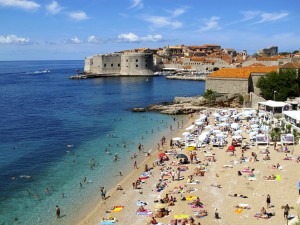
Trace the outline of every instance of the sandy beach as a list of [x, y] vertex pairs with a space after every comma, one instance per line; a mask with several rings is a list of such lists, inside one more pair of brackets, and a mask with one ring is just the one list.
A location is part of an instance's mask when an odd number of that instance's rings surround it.
[[[189, 220], [187, 224], [222, 224], [226, 225], [237, 224], [273, 224], [286, 224], [282, 207], [288, 204], [294, 208], [288, 214], [297, 216], [299, 212], [298, 198], [299, 164], [294, 160], [284, 160], [287, 154], [292, 157], [300, 154], [299, 145], [289, 146], [290, 153], [276, 151], [272, 145], [268, 146], [270, 160], [263, 160], [266, 154], [260, 154], [266, 150], [267, 145], [253, 145], [242, 153], [242, 148], [238, 145], [234, 154], [226, 151], [232, 140], [231, 134], [227, 139], [228, 143], [222, 147], [214, 147], [210, 144], [194, 150], [201, 163], [191, 163], [184, 165], [189, 169], [180, 172], [181, 179], [177, 180], [177, 173], [174, 182], [171, 176], [161, 176], [161, 171], [177, 171], [178, 166], [169, 164], [173, 161], [179, 160], [168, 154], [170, 161], [164, 161], [164, 165], [157, 165], [158, 154], [170, 150], [170, 137], [182, 137], [182, 133], [199, 118], [199, 114], [194, 114], [181, 128], [174, 131], [166, 136], [166, 144], [157, 151], [157, 144], [161, 140], [153, 140], [153, 151], [150, 156], [146, 156], [142, 163], [138, 165], [138, 169], [134, 169], [134, 160], [130, 161], [133, 171], [119, 183], [123, 190], [117, 190], [117, 186], [106, 193], [107, 200], [101, 200], [101, 194], [99, 189], [99, 196], [95, 196], [99, 201], [98, 206], [85, 213], [77, 225], [99, 225], [102, 219], [111, 216], [117, 219], [116, 224], [150, 224], [151, 218], [159, 213], [155, 210], [162, 206], [170, 210], [169, 215], [159, 218], [155, 218], [158, 223], [169, 224], [175, 218], [194, 217], [194, 223]], [[133, 183], [144, 173], [146, 164], [152, 174], [140, 184], [138, 189], [133, 189]], [[175, 206], [169, 206], [169, 203], [161, 205], [160, 200], [165, 198], [167, 193], [169, 197], [176, 197]], [[260, 212], [263, 206], [270, 215], [270, 218], [260, 218], [253, 216]], [[243, 141], [251, 143], [249, 135], [241, 125]], [[195, 170], [201, 164], [205, 169], [204, 176], [195, 175]], [[138, 202], [147, 203], [142, 206], [150, 212], [136, 214], [139, 207]], [[201, 208], [194, 208], [192, 203], [197, 196], [203, 204]], [[166, 188], [158, 192], [156, 187], [161, 177]], [[191, 151], [174, 147], [178, 154], [183, 153], [189, 157]], [[271, 200], [271, 207], [267, 208], [266, 198], [269, 193]], [[268, 180], [264, 178], [274, 174], [279, 179], [273, 180]], [[200, 218], [195, 215], [205, 210], [208, 214]], [[256, 152], [258, 161], [253, 161], [252, 152]], [[215, 121], [211, 114], [208, 118], [210, 125]], [[249, 171], [253, 172], [255, 179], [249, 178]], [[113, 210], [114, 206], [121, 206], [124, 208], [117, 210]], [[217, 160], [210, 160], [212, 157], [207, 157], [208, 153]], [[272, 168], [279, 163], [281, 168]], [[220, 218], [215, 218], [216, 209]], [[192, 181], [188, 179], [189, 175], [193, 175]], [[246, 125], [247, 121], [243, 118], [242, 123]], [[249, 160], [240, 160], [242, 156]], [[246, 171], [239, 175], [239, 171]], [[177, 190], [182, 187], [181, 193]], [[278, 145], [276, 149], [282, 149]], [[146, 153], [136, 152], [140, 154]], [[184, 196], [185, 200], [181, 200]]]

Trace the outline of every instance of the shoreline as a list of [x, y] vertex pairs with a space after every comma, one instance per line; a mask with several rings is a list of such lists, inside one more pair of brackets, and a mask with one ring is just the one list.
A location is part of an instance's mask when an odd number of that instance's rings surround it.
[[[125, 193], [125, 191], [116, 191], [117, 184], [112, 188], [108, 190], [106, 195], [108, 199], [104, 201], [101, 198], [99, 189], [99, 196], [95, 196], [100, 200], [96, 205], [92, 204], [86, 207], [83, 211], [79, 212], [78, 218], [79, 218], [77, 225], [98, 225], [100, 222], [102, 217], [100, 215], [104, 216], [108, 204], [109, 204], [113, 201], [112, 199], [117, 196], [120, 192]], [[123, 188], [123, 190], [128, 190], [132, 189], [132, 182], [135, 182], [140, 175], [143, 171], [145, 164], [152, 165], [157, 158], [157, 153], [167, 149], [157, 150], [157, 144], [161, 140], [153, 140], [151, 145], [153, 150], [150, 157], [145, 157], [146, 152], [136, 152], [139, 154], [143, 154], [144, 159], [138, 164], [138, 169], [134, 170], [127, 175], [123, 177], [123, 178], [119, 183]], [[181, 131], [185, 129], [186, 124], [192, 123], [193, 119], [188, 115], [184, 115], [183, 123], [178, 130], [177, 126], [175, 131], [171, 132], [169, 128], [165, 128], [164, 135], [168, 141], [172, 137], [172, 133], [176, 131], [176, 135], [180, 134], [181, 136]], [[173, 128], [175, 125], [173, 123]], [[168, 147], [168, 142], [166, 144]]]
[[[225, 151], [226, 146], [222, 148], [212, 147], [210, 151], [206, 148], [201, 148], [196, 151], [199, 156], [205, 161], [205, 155], [212, 151], [217, 161], [207, 161], [207, 171], [203, 177], [195, 176], [199, 183], [195, 185], [186, 182], [187, 175], [190, 174], [197, 165], [195, 164], [188, 164], [189, 169], [183, 173], [184, 179], [173, 182], [167, 179], [167, 188], [161, 192], [154, 192], [154, 185], [160, 177], [160, 172], [163, 167], [156, 166], [150, 171], [154, 173], [142, 186], [142, 193], [137, 190], [133, 190], [132, 184], [141, 174], [146, 163], [150, 166], [157, 158], [158, 150], [154, 150], [149, 158], [146, 157], [139, 165], [139, 169], [133, 171], [120, 182], [124, 191], [117, 191], [115, 187], [108, 192], [109, 198], [100, 202], [77, 223], [77, 225], [95, 225], [100, 223], [102, 217], [106, 217], [109, 215], [116, 217], [118, 221], [116, 224], [149, 224], [151, 217], [137, 216], [136, 213], [138, 207], [135, 203], [140, 200], [149, 202], [145, 208], [153, 210], [153, 204], [154, 196], [159, 196], [161, 199], [166, 193], [170, 193], [178, 199], [176, 205], [168, 208], [172, 209], [169, 216], [157, 219], [157, 221], [165, 224], [169, 224], [175, 213], [191, 215], [191, 208], [184, 202], [180, 201], [180, 196], [173, 194], [172, 189], [181, 185], [187, 188], [197, 188], [191, 195], [199, 196], [204, 207], [208, 212], [208, 216], [196, 221], [205, 224], [236, 224], [281, 225], [285, 223], [281, 207], [287, 203], [294, 207], [290, 214], [296, 215], [297, 206], [298, 192], [297, 186], [298, 178], [293, 174], [297, 174], [299, 165], [292, 161], [287, 161], [283, 160], [284, 154], [279, 152], [273, 151], [273, 146], [269, 146], [270, 148], [272, 160], [268, 161], [262, 160], [262, 155], [259, 155], [259, 162], [232, 163], [239, 160], [241, 148], [237, 146], [237, 153], [235, 157]], [[269, 219], [259, 219], [254, 216], [256, 212], [260, 212], [262, 206], [266, 207], [265, 199], [268, 193], [271, 195], [273, 208], [266, 209], [277, 214]], [[237, 176], [238, 172], [247, 167], [255, 168], [255, 173], [257, 180], [248, 180], [246, 176]], [[179, 136], [196, 118], [191, 118], [187, 117], [185, 122], [181, 128], [172, 134], [169, 130], [167, 137]], [[275, 181], [267, 181], [262, 178], [271, 174], [279, 174], [283, 180]], [[121, 205], [125, 206], [121, 213], [107, 213], [115, 205]], [[260, 151], [266, 147], [254, 145], [250, 150], [244, 153], [251, 156], [251, 151]], [[236, 212], [236, 205], [245, 204], [251, 207]], [[271, 167], [276, 163], [280, 163], [284, 169], [275, 171]], [[221, 219], [215, 219], [214, 214], [216, 208], [220, 215]], [[234, 194], [247, 196], [246, 199], [233, 197]], [[297, 154], [299, 152], [299, 145], [292, 146]], [[169, 138], [167, 138], [167, 144], [164, 150], [170, 149], [168, 143]], [[184, 191], [183, 196], [190, 196], [190, 193]], [[170, 164], [168, 160], [165, 166], [173, 168]], [[245, 137], [248, 141], [249, 136], [245, 132]], [[182, 153], [188, 154], [186, 150], [182, 150]], [[232, 165], [226, 168], [225, 165]], [[221, 188], [216, 186], [221, 184]]]

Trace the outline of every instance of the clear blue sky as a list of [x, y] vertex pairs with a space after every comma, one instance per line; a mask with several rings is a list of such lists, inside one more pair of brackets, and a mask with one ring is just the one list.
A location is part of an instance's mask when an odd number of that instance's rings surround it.
[[291, 51], [300, 49], [300, 0], [294, 0], [162, 0], [31, 0], [0, 0], [0, 60], [71, 59], [79, 59], [99, 53], [105, 53], [141, 47], [148, 47], [152, 48], [178, 44], [193, 45], [199, 45], [207, 43], [219, 44], [224, 48], [234, 48], [238, 51], [245, 49], [252, 54], [259, 49], [273, 45], [277, 45], [280, 51]]

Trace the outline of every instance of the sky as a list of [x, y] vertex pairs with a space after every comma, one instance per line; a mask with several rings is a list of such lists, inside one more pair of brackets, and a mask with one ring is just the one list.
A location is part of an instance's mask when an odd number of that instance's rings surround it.
[[237, 52], [246, 49], [251, 55], [260, 49], [275, 45], [279, 47], [279, 52], [299, 50], [300, 46], [300, 0], [294, 0], [163, 0], [0, 0], [0, 60], [70, 60], [77, 59], [81, 60], [89, 56], [143, 47], [154, 48], [180, 44], [189, 45], [218, 44], [223, 48], [234, 48]]

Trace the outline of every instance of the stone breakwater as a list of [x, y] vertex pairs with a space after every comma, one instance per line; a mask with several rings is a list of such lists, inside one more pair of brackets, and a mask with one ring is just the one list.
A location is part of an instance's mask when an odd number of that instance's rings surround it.
[[159, 112], [164, 114], [175, 115], [186, 114], [190, 114], [207, 108], [208, 107], [222, 107], [237, 108], [241, 108], [242, 104], [239, 101], [239, 96], [230, 94], [228, 95], [223, 95], [217, 98], [213, 101], [207, 99], [201, 96], [193, 97], [175, 97], [172, 102], [165, 102], [161, 104], [150, 105], [144, 108], [138, 107], [130, 109], [133, 112], [139, 112], [154, 111]]

